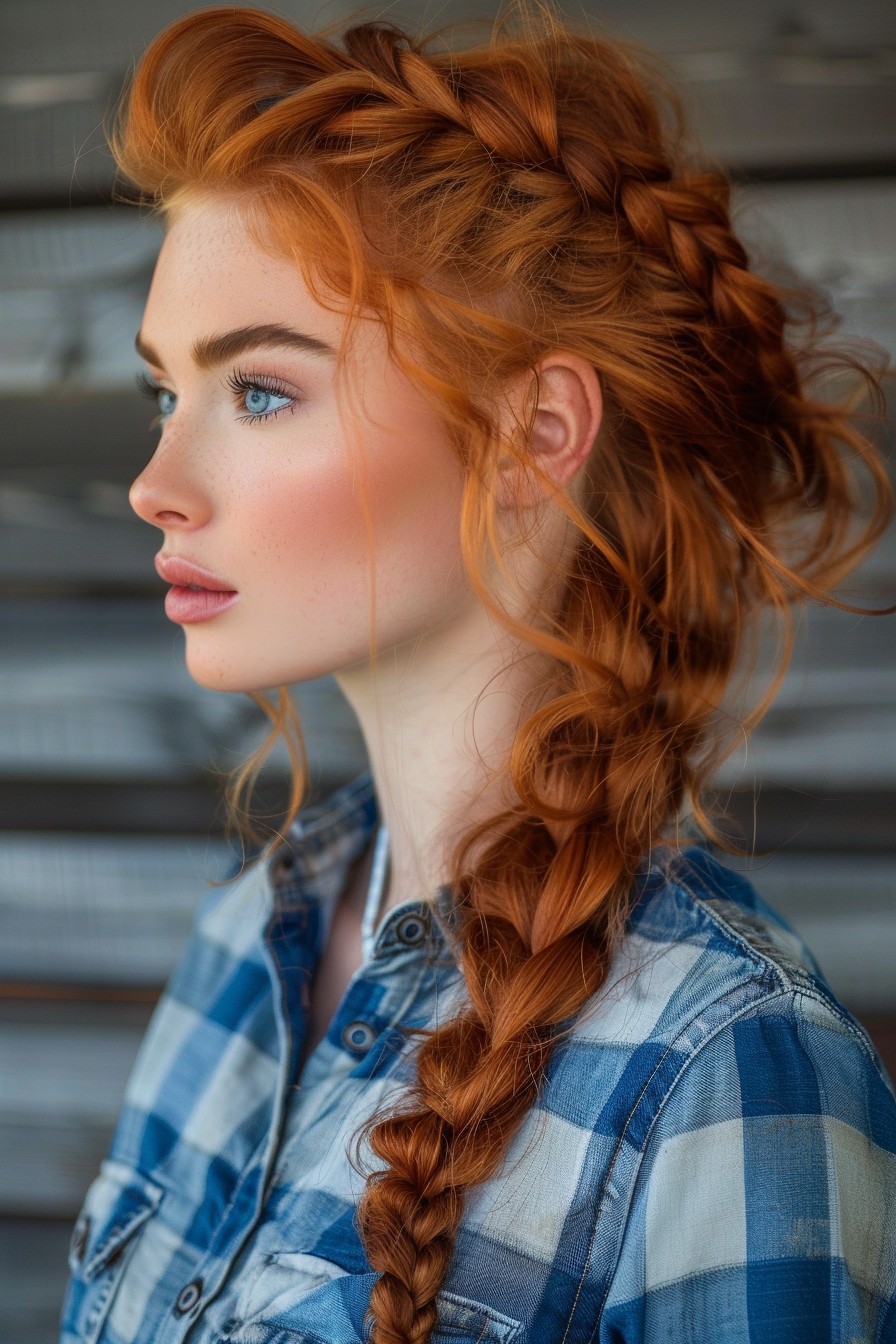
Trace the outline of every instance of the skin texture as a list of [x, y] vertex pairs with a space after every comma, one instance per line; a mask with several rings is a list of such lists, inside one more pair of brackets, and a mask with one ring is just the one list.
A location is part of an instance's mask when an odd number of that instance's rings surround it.
[[[314, 301], [295, 266], [259, 247], [248, 231], [237, 202], [221, 197], [182, 207], [165, 234], [140, 329], [163, 363], [149, 365], [165, 421], [155, 454], [130, 488], [131, 505], [141, 518], [162, 531], [162, 552], [203, 565], [241, 595], [231, 608], [203, 623], [184, 625], [188, 672], [209, 689], [244, 692], [333, 675], [356, 714], [365, 739], [380, 808], [391, 837], [384, 910], [410, 897], [432, 896], [442, 877], [446, 843], [496, 802], [483, 788], [478, 754], [492, 767], [505, 760], [524, 704], [543, 672], [532, 655], [519, 660], [520, 649], [486, 612], [466, 581], [459, 541], [462, 474], [435, 413], [393, 363], [380, 324], [365, 320], [352, 347], [352, 386], [362, 393], [363, 408], [357, 436], [341, 417], [332, 359], [288, 349], [250, 351], [209, 372], [198, 369], [190, 356], [193, 340], [255, 323], [282, 322], [337, 346], [343, 318]], [[540, 362], [540, 398], [532, 446], [558, 486], [576, 486], [601, 422], [601, 388], [590, 364], [558, 351]], [[504, 517], [515, 494], [540, 513], [539, 542], [556, 566], [574, 541], [567, 518], [540, 498], [508, 457], [499, 497]], [[507, 554], [524, 590], [543, 610], [560, 592], [531, 550], [509, 544]], [[376, 562], [377, 638], [381, 658], [375, 680], [369, 663], [370, 579], [362, 490], [369, 502]], [[278, 394], [236, 392], [224, 381], [235, 369], [281, 383], [295, 406]], [[524, 383], [503, 392], [502, 417], [520, 406]], [[359, 943], [342, 958], [340, 976], [360, 952]], [[502, 597], [514, 615], [524, 615], [508, 592]], [[253, 412], [268, 416], [254, 423], [239, 420]]]

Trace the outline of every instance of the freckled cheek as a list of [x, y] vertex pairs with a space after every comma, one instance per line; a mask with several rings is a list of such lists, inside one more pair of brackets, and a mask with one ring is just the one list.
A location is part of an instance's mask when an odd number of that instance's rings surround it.
[[[363, 520], [345, 475], [331, 470], [318, 476], [281, 474], [272, 490], [270, 481], [260, 482], [256, 490], [245, 493], [236, 505], [240, 518], [239, 532], [243, 540], [244, 554], [239, 564], [256, 593], [281, 596], [288, 587], [313, 577], [324, 583], [341, 572], [357, 569], [358, 557], [364, 554]], [[308, 589], [292, 588], [296, 600], [308, 597]]]
[[[235, 523], [228, 548], [234, 555], [233, 580], [258, 597], [289, 602], [295, 609], [341, 611], [347, 620], [355, 608], [366, 611], [369, 600], [369, 547], [375, 546], [378, 589], [382, 597], [413, 595], [442, 602], [448, 573], [455, 587], [463, 572], [458, 539], [461, 483], [460, 471], [448, 448], [434, 437], [431, 424], [417, 424], [411, 416], [406, 429], [368, 440], [363, 447], [365, 468], [362, 474], [344, 446], [335, 451], [332, 444], [308, 446], [297, 466], [273, 468], [269, 460], [256, 476], [230, 482], [222, 514]], [[366, 494], [374, 536], [369, 538], [362, 505]]]

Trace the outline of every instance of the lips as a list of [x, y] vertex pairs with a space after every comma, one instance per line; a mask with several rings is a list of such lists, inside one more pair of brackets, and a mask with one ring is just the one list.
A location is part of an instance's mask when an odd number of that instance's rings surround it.
[[204, 568], [177, 556], [166, 556], [160, 552], [155, 557], [154, 562], [156, 570], [162, 579], [177, 586], [190, 589], [201, 589], [214, 592], [235, 593], [233, 586]]
[[166, 556], [160, 552], [155, 556], [155, 566], [159, 576], [172, 585], [165, 598], [165, 613], [172, 621], [186, 625], [208, 622], [228, 609], [239, 600], [239, 594], [223, 579], [200, 566], [177, 556]]

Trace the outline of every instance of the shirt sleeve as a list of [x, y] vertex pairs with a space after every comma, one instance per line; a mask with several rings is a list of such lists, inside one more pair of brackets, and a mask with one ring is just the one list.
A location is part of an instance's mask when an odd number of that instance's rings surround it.
[[877, 1054], [859, 1026], [845, 1012], [812, 991], [789, 989], [768, 997], [718, 1031], [689, 1059], [661, 1109], [645, 1146], [613, 1278], [595, 1336], [601, 1344], [686, 1344], [896, 1344], [896, 1097]]

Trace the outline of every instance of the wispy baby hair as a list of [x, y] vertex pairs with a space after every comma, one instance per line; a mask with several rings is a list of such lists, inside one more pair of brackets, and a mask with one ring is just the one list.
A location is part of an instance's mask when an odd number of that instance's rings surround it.
[[[782, 635], [779, 675], [743, 726], [756, 723], [787, 668], [793, 603], [806, 597], [832, 602], [831, 592], [883, 532], [892, 508], [883, 464], [830, 375], [848, 372], [879, 396], [879, 377], [868, 362], [809, 333], [795, 341], [796, 297], [755, 272], [730, 224], [728, 177], [687, 147], [683, 117], [652, 62], [629, 46], [560, 18], [545, 0], [507, 4], [483, 43], [465, 46], [407, 33], [389, 21], [350, 21], [312, 36], [273, 13], [228, 4], [192, 12], [163, 30], [138, 62], [110, 140], [129, 200], [146, 203], [165, 220], [208, 193], [233, 196], [266, 243], [294, 261], [320, 303], [337, 294], [349, 319], [372, 311], [384, 324], [394, 359], [437, 408], [465, 471], [460, 540], [470, 583], [501, 627], [546, 657], [549, 696], [522, 721], [503, 771], [508, 806], [457, 838], [449, 859], [467, 1001], [455, 1018], [419, 1039], [415, 1081], [397, 1110], [374, 1118], [367, 1135], [374, 1157], [358, 1219], [374, 1282], [372, 1344], [422, 1344], [430, 1339], [467, 1189], [496, 1173], [541, 1084], [556, 1039], [600, 988], [629, 914], [638, 864], [660, 842], [674, 849], [686, 808], [706, 834], [716, 834], [700, 795], [726, 749], [722, 700], [761, 612], [777, 614]], [[531, 624], [511, 615], [489, 591], [487, 565], [503, 567], [494, 493], [499, 457], [511, 452], [544, 482], [528, 443], [534, 399], [517, 436], [498, 431], [498, 391], [557, 349], [583, 357], [598, 373], [605, 408], [580, 499], [559, 491], [560, 504], [581, 536], [562, 578], [560, 608]], [[306, 795], [307, 777], [299, 724], [283, 687], [277, 705], [262, 698], [276, 728], [293, 734], [295, 771], [288, 823]], [[256, 757], [237, 775], [233, 804], [258, 773]]]

